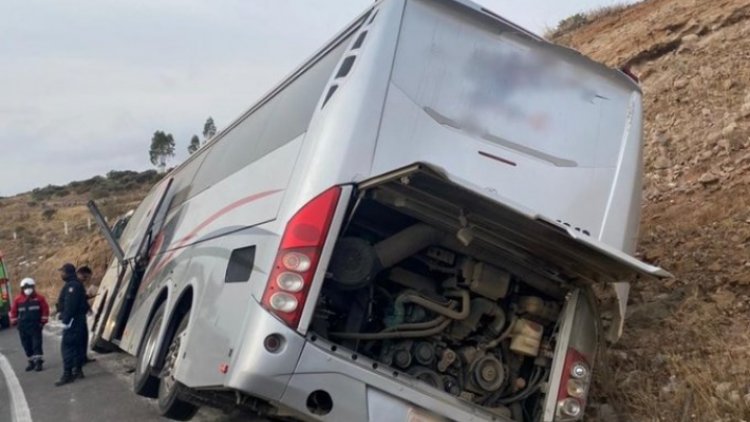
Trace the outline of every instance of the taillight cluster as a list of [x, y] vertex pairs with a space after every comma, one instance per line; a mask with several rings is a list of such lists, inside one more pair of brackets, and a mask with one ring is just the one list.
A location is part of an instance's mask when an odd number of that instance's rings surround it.
[[280, 246], [262, 300], [262, 306], [277, 316], [292, 328], [297, 328], [321, 254], [341, 192], [340, 187], [333, 187], [313, 199], [300, 209], [289, 221], [282, 237]]
[[583, 418], [587, 395], [589, 390], [591, 379], [591, 369], [587, 360], [580, 352], [573, 348], [569, 348], [566, 355], [564, 369], [561, 379], [560, 389], [558, 394], [557, 415], [556, 421], [575, 421]]

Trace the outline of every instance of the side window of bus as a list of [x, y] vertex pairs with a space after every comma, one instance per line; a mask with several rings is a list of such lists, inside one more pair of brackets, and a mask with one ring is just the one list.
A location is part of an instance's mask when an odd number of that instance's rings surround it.
[[295, 139], [306, 131], [316, 107], [325, 87], [333, 72], [335, 67], [349, 43], [347, 38], [286, 86], [279, 92], [246, 117], [229, 131], [210, 148], [204, 162], [194, 180], [189, 196], [192, 197], [269, 153]]
[[169, 213], [181, 205], [192, 196], [193, 188], [193, 181], [195, 176], [209, 152], [208, 147], [204, 147], [193, 155], [187, 163], [174, 174], [174, 180], [171, 189], [171, 198], [168, 207]]
[[145, 230], [144, 224], [145, 224], [149, 215], [154, 202], [158, 199], [158, 195], [161, 191], [159, 188], [161, 182], [154, 187], [139, 205], [131, 217], [120, 237], [119, 243], [125, 253], [126, 256], [129, 256], [130, 249], [133, 245], [132, 244], [138, 237], [141, 231]]
[[[152, 218], [152, 214], [160, 211], [155, 209], [163, 195], [171, 190], [172, 176], [167, 176], [153, 186], [150, 191], [136, 209], [128, 221], [127, 224], [119, 237], [119, 243], [127, 259], [135, 256], [143, 238], [146, 234], [147, 226]], [[165, 205], [162, 202], [161, 209], [163, 210]], [[110, 228], [114, 231], [114, 226]]]

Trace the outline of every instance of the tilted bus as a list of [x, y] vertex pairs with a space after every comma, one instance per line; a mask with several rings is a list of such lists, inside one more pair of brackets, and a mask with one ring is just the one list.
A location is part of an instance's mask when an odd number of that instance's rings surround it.
[[[582, 419], [596, 353], [604, 335], [591, 286], [625, 282], [638, 275], [661, 277], [669, 274], [633, 258], [640, 216], [642, 149], [641, 91], [632, 77], [541, 39], [467, 0], [384, 0], [376, 3], [295, 72], [154, 187], [132, 216], [115, 249], [121, 249], [104, 278], [95, 307], [92, 345], [98, 349], [116, 348], [136, 356], [135, 392], [157, 398], [163, 415], [188, 420], [201, 404], [236, 409], [285, 420], [386, 421], [566, 421]], [[621, 299], [628, 285], [617, 284]]]

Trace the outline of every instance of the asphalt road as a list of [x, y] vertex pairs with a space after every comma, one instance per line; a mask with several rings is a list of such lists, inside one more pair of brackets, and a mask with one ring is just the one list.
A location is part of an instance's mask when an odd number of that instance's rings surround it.
[[1, 371], [0, 374], [0, 421], [11, 421], [11, 412], [10, 395], [4, 375]]
[[[55, 387], [54, 382], [60, 377], [62, 370], [60, 352], [59, 329], [52, 327], [45, 331], [44, 341], [45, 363], [44, 372], [24, 372], [27, 361], [22, 349], [16, 329], [0, 330], [0, 362], [5, 356], [20, 384], [33, 422], [74, 422], [87, 421], [132, 422], [168, 421], [158, 416], [155, 401], [137, 396], [131, 391], [131, 373], [134, 366], [133, 359], [124, 354], [90, 355], [96, 358], [96, 362], [88, 364], [84, 370], [86, 378], [62, 387]], [[12, 385], [4, 371], [0, 371], [0, 421], [21, 422], [29, 422], [27, 418], [12, 418], [12, 409], [18, 404], [13, 402], [11, 393]], [[193, 421], [206, 422], [228, 422], [248, 419], [226, 416], [216, 411], [208, 409], [201, 411]]]

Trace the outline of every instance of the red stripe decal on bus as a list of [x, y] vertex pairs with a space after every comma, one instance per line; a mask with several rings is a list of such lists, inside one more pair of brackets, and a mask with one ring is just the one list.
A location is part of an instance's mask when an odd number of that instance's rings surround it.
[[219, 210], [210, 216], [172, 246], [168, 248], [173, 250], [162, 259], [155, 263], [152, 271], [150, 271], [139, 288], [139, 292], [146, 287], [152, 282], [155, 275], [162, 271], [172, 260], [178, 249], [186, 244], [193, 238], [203, 229], [224, 215], [242, 206], [271, 195], [281, 191], [279, 190], [266, 191], [243, 198], [232, 203]]

